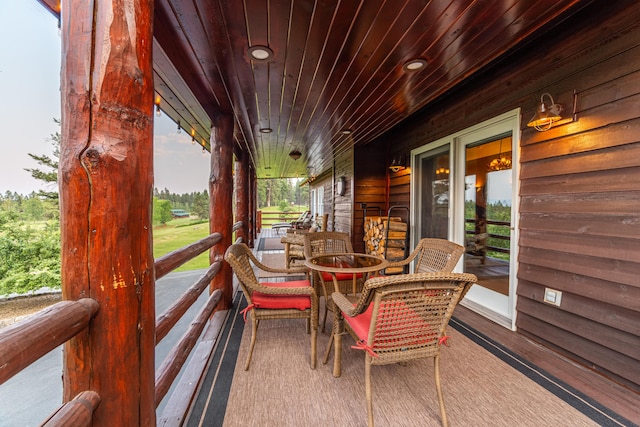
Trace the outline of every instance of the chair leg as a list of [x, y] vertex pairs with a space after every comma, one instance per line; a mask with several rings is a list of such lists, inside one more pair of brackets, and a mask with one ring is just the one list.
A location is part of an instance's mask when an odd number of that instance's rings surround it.
[[323, 361], [323, 364], [327, 364], [330, 356], [330, 352], [333, 345], [334, 337], [333, 331], [330, 335], [329, 342], [326, 349]]
[[254, 347], [256, 340], [258, 324], [259, 323], [255, 318], [255, 314], [253, 313], [251, 314], [252, 322], [252, 333], [249, 352], [246, 361], [244, 370], [247, 371], [249, 368], [251, 360]]
[[311, 328], [311, 368], [314, 369], [316, 368], [317, 360], [317, 326]]
[[334, 317], [333, 337], [334, 347], [334, 363], [333, 376], [337, 378], [341, 376], [341, 364], [342, 342], [342, 336], [344, 331], [344, 327], [342, 325], [342, 321], [338, 318], [339, 314], [335, 314]]
[[372, 394], [371, 385], [371, 357], [367, 354], [365, 357], [365, 392], [367, 404], [368, 423], [368, 427], [374, 427], [373, 412]]
[[323, 318], [322, 323], [322, 327], [321, 332], [324, 333], [325, 331], [325, 327], [328, 311], [328, 302], [326, 302], [326, 297], [325, 300], [325, 305]]
[[439, 368], [439, 355], [434, 356], [434, 373], [436, 388], [438, 396], [439, 403], [441, 416], [441, 422], [443, 427], [448, 427], [448, 422], [445, 407], [441, 384]]

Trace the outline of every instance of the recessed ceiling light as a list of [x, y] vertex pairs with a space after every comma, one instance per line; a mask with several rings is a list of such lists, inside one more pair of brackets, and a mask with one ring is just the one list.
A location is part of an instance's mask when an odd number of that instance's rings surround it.
[[427, 65], [427, 61], [421, 58], [416, 58], [418, 59], [413, 59], [405, 63], [402, 67], [404, 71], [409, 72], [414, 72], [419, 70], [423, 68]]
[[270, 128], [260, 128], [259, 132], [267, 134], [272, 132], [272, 129]]
[[248, 52], [251, 58], [252, 59], [258, 61], [267, 61], [273, 58], [273, 51], [269, 47], [257, 45], [249, 48]]
[[344, 135], [349, 135], [353, 132], [352, 131], [351, 129], [345, 129], [340, 132]]

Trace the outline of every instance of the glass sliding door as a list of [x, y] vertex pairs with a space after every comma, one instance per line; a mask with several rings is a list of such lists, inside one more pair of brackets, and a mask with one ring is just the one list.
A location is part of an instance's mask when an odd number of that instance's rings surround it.
[[459, 263], [456, 271], [463, 271], [475, 274], [479, 282], [469, 290], [462, 304], [504, 326], [513, 329], [515, 325], [515, 307], [517, 236], [517, 152], [514, 147], [518, 147], [520, 131], [520, 110], [515, 110], [428, 144], [412, 151], [411, 202], [412, 244], [425, 237], [445, 238], [465, 246], [464, 259]]
[[419, 176], [418, 186], [419, 196], [417, 200], [417, 210], [419, 214], [415, 217], [417, 234], [414, 238], [416, 242], [421, 238], [430, 237], [448, 239], [449, 233], [450, 167], [449, 145], [430, 150], [417, 156], [414, 169]]
[[464, 271], [477, 275], [479, 285], [509, 297], [510, 243], [512, 196], [512, 138], [510, 134], [466, 146], [465, 153], [465, 248]]

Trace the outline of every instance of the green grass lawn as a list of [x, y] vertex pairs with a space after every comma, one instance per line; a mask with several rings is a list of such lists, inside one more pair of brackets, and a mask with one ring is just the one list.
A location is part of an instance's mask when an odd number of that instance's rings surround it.
[[[209, 235], [209, 226], [207, 222], [203, 223], [199, 223], [188, 218], [181, 218], [173, 220], [162, 226], [155, 226], [153, 230], [153, 246], [154, 258], [158, 258], [166, 254], [195, 242]], [[207, 268], [209, 265], [209, 251], [208, 250], [173, 271], [186, 271]]]

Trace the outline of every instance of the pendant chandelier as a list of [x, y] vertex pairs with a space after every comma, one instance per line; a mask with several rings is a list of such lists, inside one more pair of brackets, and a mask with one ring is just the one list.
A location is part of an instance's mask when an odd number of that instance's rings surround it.
[[512, 160], [503, 153], [502, 152], [502, 140], [501, 138], [500, 143], [499, 153], [498, 157], [492, 160], [489, 165], [489, 169], [492, 171], [497, 171], [511, 169]]

